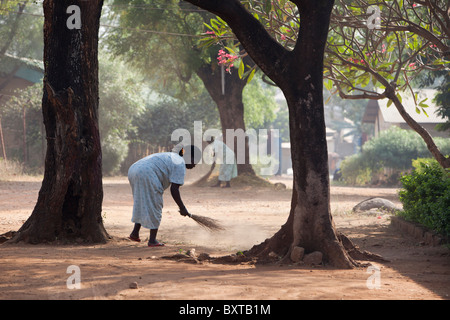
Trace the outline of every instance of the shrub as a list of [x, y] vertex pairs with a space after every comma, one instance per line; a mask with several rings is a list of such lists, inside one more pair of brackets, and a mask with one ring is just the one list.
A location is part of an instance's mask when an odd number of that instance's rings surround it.
[[[354, 185], [364, 185], [376, 183], [395, 184], [395, 183], [400, 172], [412, 169], [411, 161], [419, 157], [427, 157], [431, 155], [423, 139], [415, 132], [411, 130], [404, 130], [395, 126], [385, 131], [381, 132], [379, 136], [371, 139], [364, 145], [360, 154], [349, 156], [341, 163], [342, 178], [346, 183]], [[443, 154], [450, 155], [450, 139], [439, 138], [435, 138], [434, 141]], [[386, 168], [390, 170], [383, 170]]]
[[367, 185], [371, 183], [372, 172], [372, 168], [368, 167], [366, 159], [364, 154], [354, 154], [354, 155], [347, 157], [341, 164], [342, 180], [346, 183], [352, 185]]
[[400, 200], [403, 204], [404, 211], [400, 211], [399, 215], [410, 221], [416, 222], [447, 237], [450, 237], [450, 172], [444, 169], [433, 159], [418, 159], [413, 162], [414, 169], [411, 174], [403, 175], [400, 179], [403, 188], [399, 191]]

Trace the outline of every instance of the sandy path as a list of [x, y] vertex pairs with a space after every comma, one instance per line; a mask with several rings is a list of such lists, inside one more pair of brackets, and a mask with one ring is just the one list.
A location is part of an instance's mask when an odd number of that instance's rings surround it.
[[[273, 190], [244, 187], [225, 189], [186, 186], [182, 188], [182, 196], [190, 212], [217, 218], [227, 230], [214, 234], [200, 228], [191, 219], [180, 216], [168, 192], [165, 196], [165, 204], [159, 239], [167, 244], [162, 248], [148, 248], [144, 243], [138, 244], [125, 240], [132, 228], [131, 220], [132, 196], [126, 178], [106, 178], [104, 184], [104, 200], [103, 213], [106, 229], [115, 239], [104, 245], [76, 246], [30, 245], [0, 245], [0, 299], [284, 299], [450, 299], [450, 266], [449, 249], [442, 247], [420, 246], [416, 240], [400, 234], [390, 226], [389, 216], [365, 216], [350, 213], [351, 208], [363, 199], [375, 196], [385, 197], [399, 204], [395, 189], [379, 189], [332, 187], [332, 212], [338, 228], [349, 236], [363, 249], [380, 254], [391, 262], [374, 264], [379, 270], [379, 288], [371, 289], [367, 286], [369, 277], [376, 274], [367, 269], [337, 270], [326, 266], [312, 267], [286, 265], [280, 266], [228, 265], [207, 263], [195, 264], [165, 260], [160, 257], [195, 248], [197, 253], [204, 252], [214, 255], [224, 255], [247, 249], [271, 236], [287, 219], [290, 204], [291, 190]], [[10, 230], [17, 230], [30, 214], [37, 198], [40, 182], [33, 178], [21, 179], [0, 183], [0, 234]], [[71, 275], [66, 269], [73, 265], [78, 266], [81, 274], [81, 288], [69, 290], [66, 281]], [[138, 289], [129, 289], [131, 282], [137, 282]], [[146, 231], [142, 230], [141, 239], [146, 239]]]

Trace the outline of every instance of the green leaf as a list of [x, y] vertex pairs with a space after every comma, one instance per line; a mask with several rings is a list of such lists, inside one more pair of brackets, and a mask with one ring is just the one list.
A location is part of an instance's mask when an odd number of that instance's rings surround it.
[[401, 93], [397, 93], [396, 95], [400, 103], [402, 103], [402, 98], [400, 94]]
[[324, 82], [325, 87], [327, 90], [331, 90], [333, 86], [333, 84], [332, 80], [328, 79], [328, 80]]
[[230, 54], [236, 55], [236, 53], [235, 49], [227, 46], [225, 46], [225, 50], [226, 48], [227, 50]]
[[242, 79], [244, 73], [244, 69], [245, 67], [243, 61], [241, 60], [238, 70], [238, 74], [240, 79]]
[[224, 26], [228, 25], [227, 24], [225, 21], [218, 16], [216, 16], [217, 20]]
[[219, 30], [219, 24], [217, 20], [213, 19], [210, 20], [211, 25], [215, 30]]
[[249, 83], [252, 79], [254, 76], [256, 69], [253, 69], [247, 79], [247, 83]]
[[419, 102], [419, 106], [423, 108], [427, 108], [430, 107], [426, 104], [425, 103], [426, 100], [427, 102], [428, 98], [425, 98], [425, 99]]
[[387, 106], [388, 108], [392, 105], [393, 101], [389, 99], [388, 103], [387, 101]]
[[210, 26], [206, 23], [203, 23], [204, 25], [205, 26], [212, 31], [215, 32], [215, 30]]

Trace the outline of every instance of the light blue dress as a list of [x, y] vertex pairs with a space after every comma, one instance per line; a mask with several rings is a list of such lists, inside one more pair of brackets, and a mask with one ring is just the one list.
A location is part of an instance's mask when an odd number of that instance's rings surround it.
[[136, 162], [129, 168], [128, 177], [132, 190], [134, 204], [133, 207], [132, 222], [141, 224], [141, 226], [150, 229], [158, 229], [162, 218], [163, 198], [164, 191], [173, 183], [183, 185], [186, 171], [184, 158], [173, 152], [165, 152], [150, 155]]
[[233, 151], [224, 143], [220, 140], [215, 140], [214, 143], [215, 163], [220, 164], [219, 175], [218, 180], [223, 181], [229, 181], [233, 178], [237, 177], [238, 172], [237, 171], [237, 167], [235, 155]]

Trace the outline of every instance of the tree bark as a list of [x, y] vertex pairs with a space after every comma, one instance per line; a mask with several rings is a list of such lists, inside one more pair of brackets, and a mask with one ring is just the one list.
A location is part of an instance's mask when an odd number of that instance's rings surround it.
[[253, 248], [248, 253], [260, 255], [272, 252], [289, 257], [291, 250], [296, 246], [304, 247], [306, 253], [316, 251], [323, 252], [324, 262], [340, 268], [351, 268], [358, 264], [350, 257], [340, 240], [331, 217], [328, 163], [328, 159], [322, 90], [323, 86], [323, 64], [324, 48], [326, 44], [331, 11], [334, 4], [334, 0], [301, 0], [293, 1], [299, 9], [301, 23], [298, 40], [293, 51], [286, 50], [270, 36], [258, 20], [245, 10], [238, 0], [186, 0], [218, 15], [227, 22], [249, 55], [268, 77], [278, 85], [283, 92], [288, 103], [292, 162], [294, 174], [294, 185], [290, 212], [287, 222], [278, 233], [264, 243]]
[[[44, 177], [36, 205], [31, 215], [12, 240], [36, 243], [57, 241], [68, 242], [105, 242], [109, 237], [103, 225], [101, 210], [103, 195], [102, 182], [101, 151], [98, 123], [98, 35], [100, 16], [103, 0], [84, 1], [80, 0], [45, 0], [43, 4], [45, 18], [44, 25], [44, 56], [45, 72], [42, 108], [46, 132], [47, 146]], [[66, 11], [70, 5], [76, 5], [80, 8], [81, 28], [68, 29], [66, 22], [70, 15]]]

